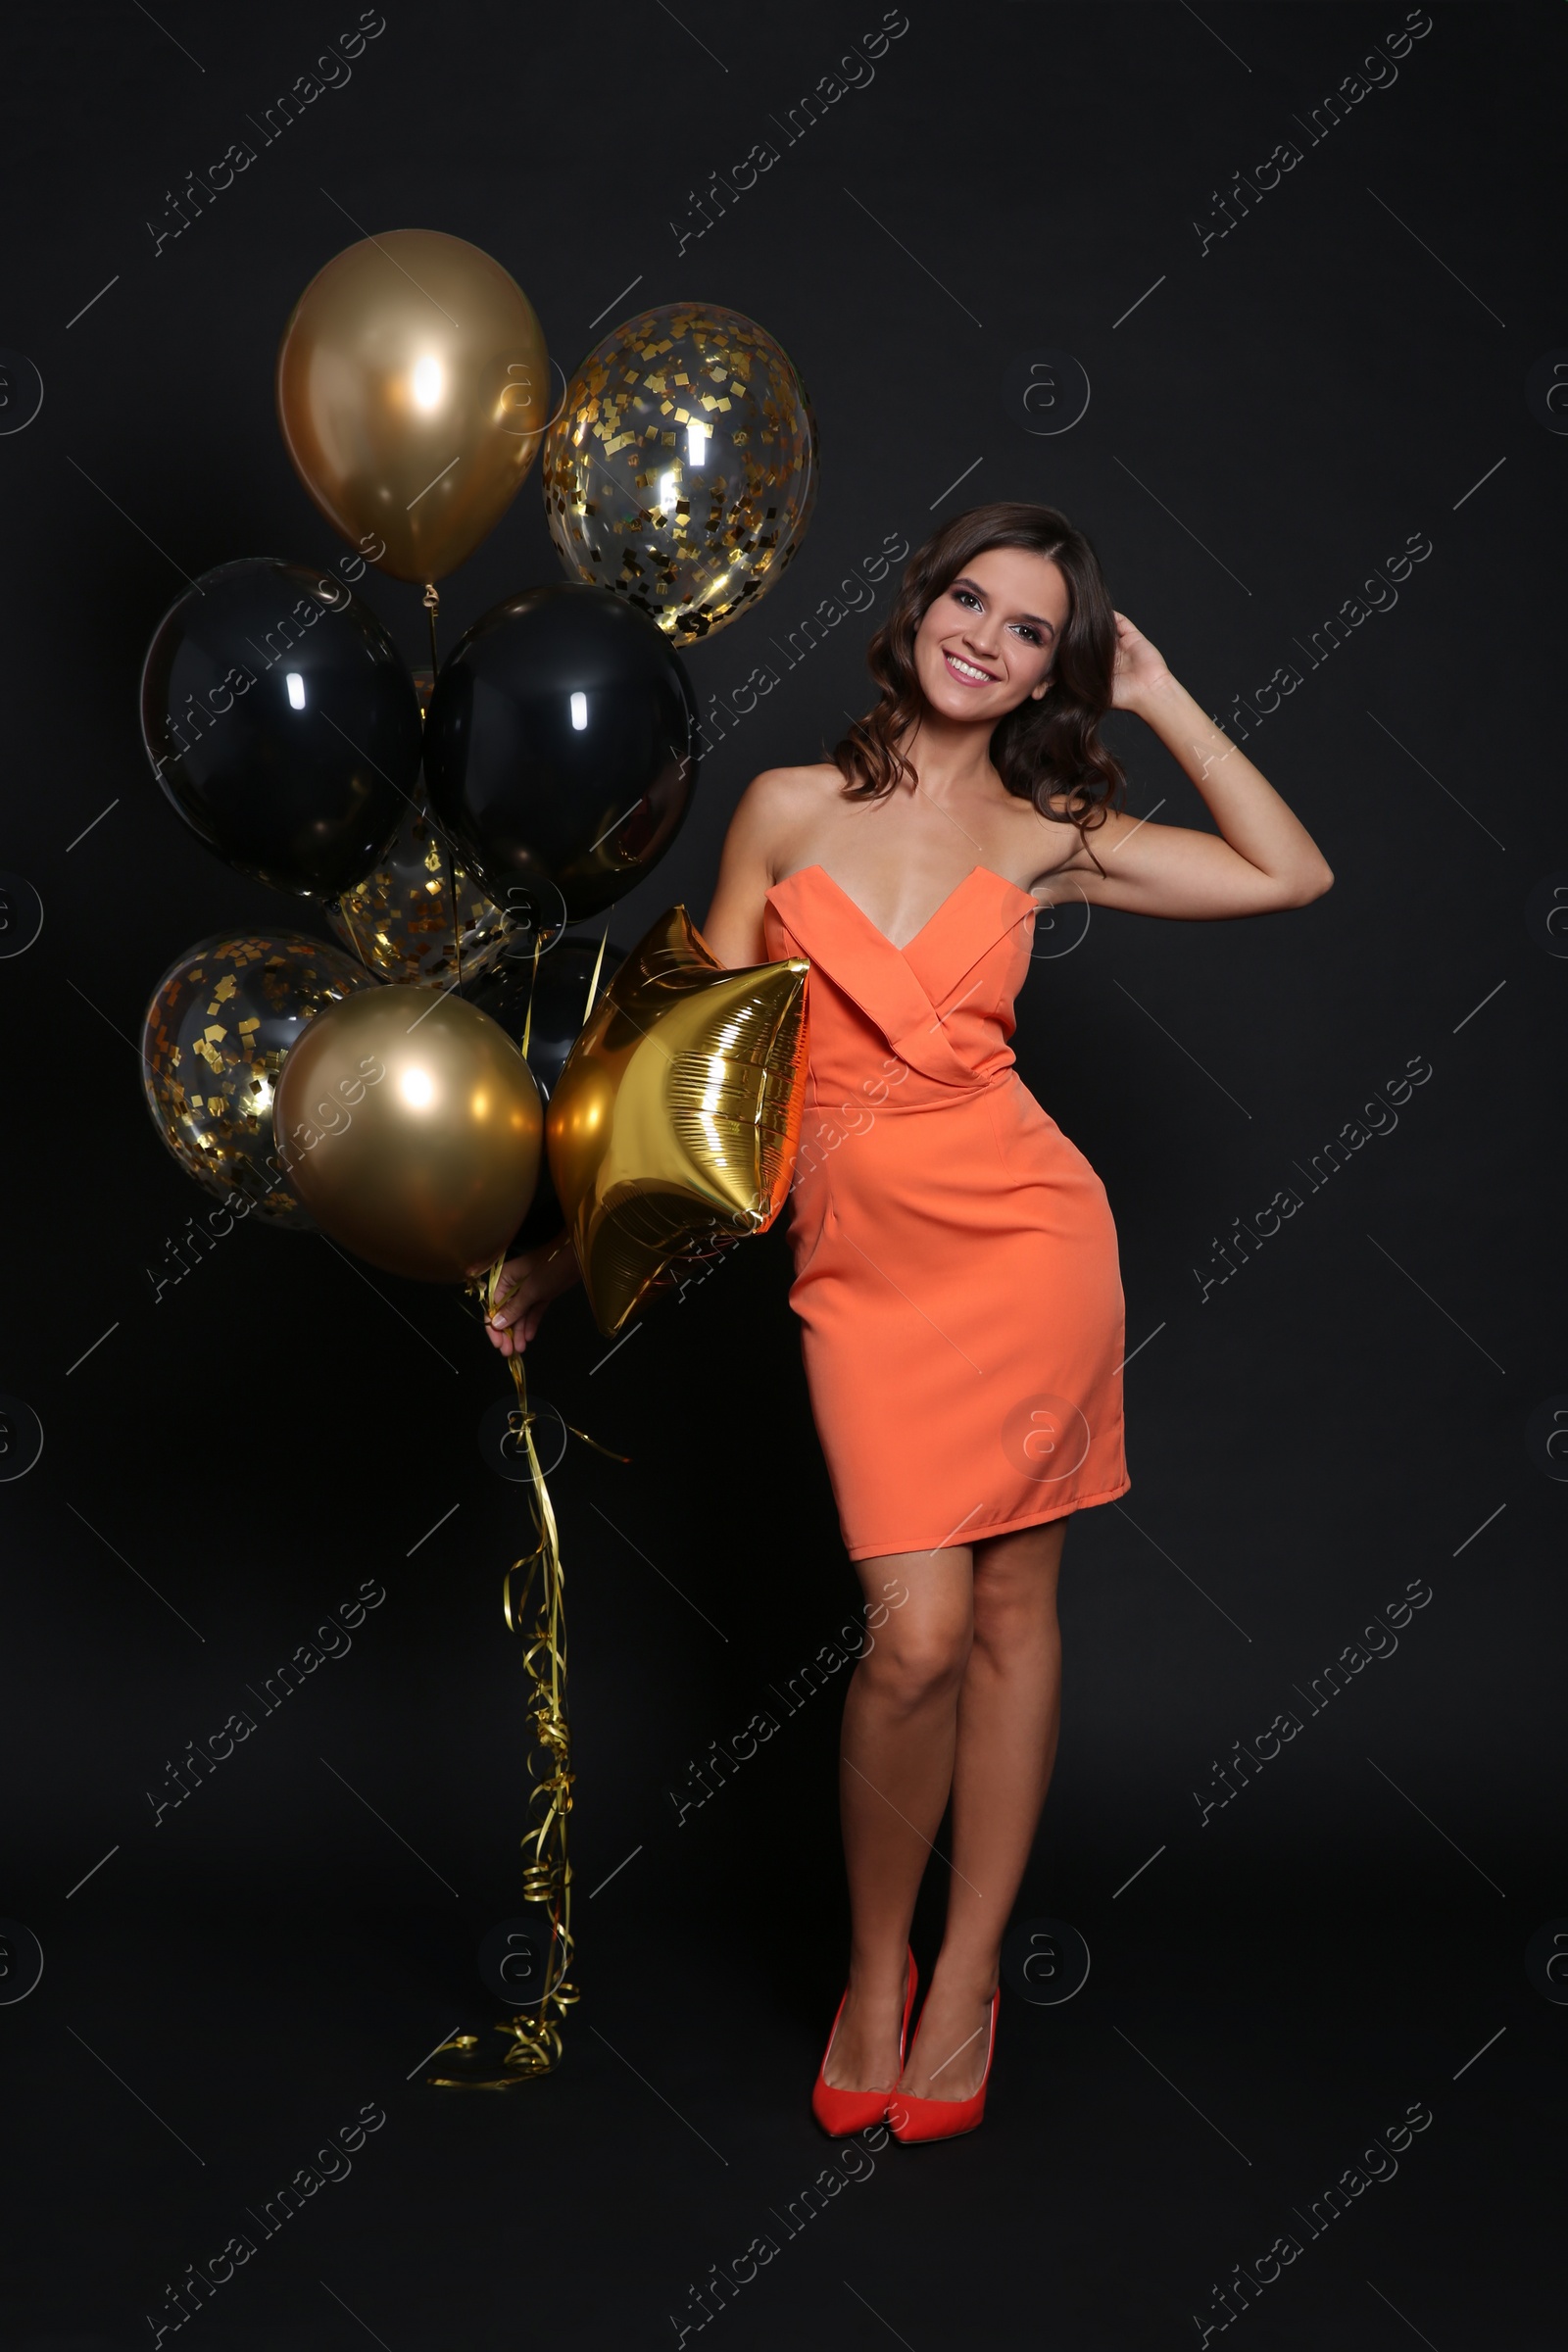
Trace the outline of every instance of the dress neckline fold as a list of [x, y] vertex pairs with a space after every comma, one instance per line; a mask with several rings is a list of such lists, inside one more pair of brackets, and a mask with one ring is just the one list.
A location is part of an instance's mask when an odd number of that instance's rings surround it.
[[898, 945], [879, 927], [859, 905], [820, 863], [813, 861], [785, 877], [764, 895], [770, 899], [780, 890], [809, 874], [819, 875], [876, 938], [895, 955], [904, 956], [918, 943], [959, 896], [979, 877], [983, 877], [1008, 891], [1025, 902], [1031, 912], [1039, 912], [1039, 906], [1033, 895], [1006, 877], [982, 864], [976, 864], [952, 889], [906, 943]]

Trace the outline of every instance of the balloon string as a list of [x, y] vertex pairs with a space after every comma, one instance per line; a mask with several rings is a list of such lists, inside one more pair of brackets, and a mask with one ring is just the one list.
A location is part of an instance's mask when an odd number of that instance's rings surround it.
[[533, 962], [530, 978], [530, 987], [520, 1046], [521, 1056], [526, 1060], [531, 1037], [531, 1020], [542, 944], [541, 935], [536, 931]]
[[578, 1438], [608, 1458], [626, 1464], [633, 1458], [612, 1450], [571, 1424], [564, 1424], [570, 1434]]
[[464, 983], [461, 938], [462, 928], [462, 913], [458, 899], [456, 860], [449, 841], [444, 834], [438, 836], [446, 859], [448, 890], [452, 907], [452, 922], [457, 990], [461, 993]]
[[428, 616], [432, 669], [432, 695], [435, 681], [439, 674], [439, 662], [436, 623], [440, 605], [439, 594], [432, 580], [424, 584], [423, 603]]
[[589, 989], [583, 1018], [584, 1026], [593, 1012], [607, 946], [609, 927], [608, 923], [601, 941]]
[[[464, 984], [461, 938], [462, 918], [456, 880], [456, 861], [451, 843], [442, 829], [437, 835], [446, 858], [448, 888], [452, 913], [453, 940], [457, 989], [461, 992]], [[434, 582], [424, 583], [422, 600], [428, 618], [431, 661], [431, 697], [433, 702], [435, 682], [439, 674], [439, 661], [436, 623], [440, 605], [439, 594]]]
[[[509, 1631], [520, 1640], [537, 1753], [529, 1759], [528, 1822], [522, 1837], [524, 1901], [548, 1909], [549, 1933], [540, 1992], [534, 2004], [494, 2028], [510, 2039], [501, 2077], [485, 2081], [431, 2074], [426, 2081], [436, 2087], [502, 2089], [555, 2069], [562, 2056], [560, 2020], [580, 1996], [568, 1978], [574, 1943], [570, 1926], [571, 1875], [565, 1820], [572, 1806], [569, 1730], [566, 1715], [566, 1642], [559, 1529], [533, 1439], [536, 1417], [529, 1406], [520, 1355], [508, 1359], [518, 1402], [513, 1416], [531, 1477], [529, 1505], [536, 1542], [505, 1572], [502, 1615]], [[481, 1293], [487, 1322], [496, 1310], [504, 1258], [500, 1255], [484, 1278]], [[477, 2049], [478, 2035], [459, 2033], [438, 2047], [467, 2055]]]

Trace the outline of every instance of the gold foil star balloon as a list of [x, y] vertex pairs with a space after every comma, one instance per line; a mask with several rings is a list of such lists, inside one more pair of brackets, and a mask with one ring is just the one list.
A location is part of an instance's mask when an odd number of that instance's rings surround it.
[[285, 1058], [306, 1029], [324, 1010], [377, 984], [339, 949], [292, 931], [217, 933], [172, 964], [154, 991], [144, 1017], [141, 1044], [144, 1096], [161, 1138], [187, 1173], [220, 1199], [236, 1193], [248, 1198], [260, 1218], [281, 1229], [314, 1231], [313, 1221], [282, 1172], [273, 1143], [273, 1095]]
[[772, 1224], [787, 1198], [798, 1149], [806, 1086], [808, 963], [800, 958], [732, 970], [717, 964], [679, 905], [662, 915], [621, 966], [572, 1050], [551, 1100], [546, 1122], [549, 1163], [597, 1324], [606, 1337], [619, 1331], [653, 1292], [674, 1280], [678, 1267]]
[[713, 633], [744, 612], [780, 575], [801, 545], [818, 485], [816, 429], [808, 398], [793, 363], [770, 334], [744, 315], [714, 304], [672, 303], [645, 310], [613, 330], [581, 366], [545, 436], [542, 472], [549, 528], [568, 572], [623, 596], [680, 645]]
[[311, 1024], [285, 1061], [272, 1110], [277, 1147], [293, 1185], [323, 1232], [376, 1266], [415, 1279], [458, 1283], [494, 1262], [511, 1240], [531, 1200], [540, 1162], [543, 1117], [538, 1088], [518, 1049], [498, 1023], [462, 999], [415, 986], [384, 985], [342, 1001]]

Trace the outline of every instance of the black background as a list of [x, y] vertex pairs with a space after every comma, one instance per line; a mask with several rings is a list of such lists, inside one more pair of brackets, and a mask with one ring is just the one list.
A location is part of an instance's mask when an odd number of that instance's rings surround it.
[[[8, 726], [0, 864], [42, 895], [42, 936], [0, 969], [6, 1275], [0, 1387], [42, 1419], [38, 1465], [4, 1487], [5, 1912], [42, 1940], [42, 1983], [0, 2014], [7, 2076], [5, 2343], [91, 2352], [152, 2341], [145, 2316], [368, 2100], [388, 2122], [192, 2322], [190, 2341], [233, 2349], [672, 2344], [689, 2286], [767, 2230], [781, 2251], [710, 2326], [730, 2346], [1182, 2345], [1218, 2282], [1291, 2230], [1304, 2252], [1236, 2324], [1251, 2348], [1568, 2345], [1547, 2261], [1568, 2106], [1567, 2016], [1527, 1981], [1526, 1940], [1568, 1907], [1562, 1864], [1563, 1494], [1526, 1444], [1564, 1370], [1560, 961], [1526, 902], [1561, 867], [1562, 439], [1526, 405], [1530, 366], [1567, 342], [1560, 263], [1563, 11], [1442, 5], [1385, 86], [1313, 144], [1300, 121], [1405, 17], [1402, 7], [929, 7], [793, 146], [771, 127], [881, 12], [620, 0], [591, 11], [394, 1], [351, 75], [268, 147], [247, 128], [357, 12], [160, 5], [37, 10], [6, 64], [4, 342], [42, 371], [42, 412], [0, 447]], [[976, 497], [1049, 499], [1090, 532], [1118, 604], [1218, 716], [1292, 661], [1304, 681], [1246, 745], [1321, 842], [1338, 881], [1308, 909], [1223, 925], [1096, 918], [1080, 947], [1040, 960], [1020, 1003], [1020, 1070], [1108, 1185], [1128, 1294], [1128, 1497], [1071, 1530], [1064, 1580], [1067, 1679], [1061, 1760], [1017, 1919], [1070, 1922], [1094, 1956], [1086, 1987], [1063, 2007], [1004, 1999], [986, 2126], [946, 2148], [886, 2151], [793, 2239], [773, 2221], [835, 2157], [807, 2109], [845, 1957], [831, 1688], [682, 1824], [668, 1792], [851, 1616], [856, 1598], [808, 1412], [780, 1237], [739, 1250], [608, 1356], [575, 1294], [529, 1354], [537, 1389], [632, 1464], [573, 1446], [553, 1479], [569, 1578], [580, 2001], [558, 2075], [490, 2100], [427, 2090], [419, 2061], [446, 2032], [494, 2016], [473, 1954], [517, 1901], [524, 1721], [498, 1592], [525, 1515], [475, 1441], [506, 1377], [457, 1296], [370, 1274], [318, 1241], [241, 1229], [156, 1302], [149, 1274], [199, 1203], [143, 1112], [133, 1040], [166, 964], [215, 928], [322, 922], [205, 855], [158, 796], [135, 728], [141, 653], [184, 578], [234, 556], [335, 557], [276, 431], [271, 362], [297, 293], [357, 233], [408, 223], [469, 237], [518, 276], [565, 368], [635, 303], [700, 295], [760, 318], [801, 366], [821, 426], [821, 498], [807, 546], [766, 604], [690, 658], [704, 700], [771, 659], [781, 682], [707, 760], [685, 834], [613, 923], [627, 944], [674, 898], [703, 917], [729, 810], [757, 768], [814, 756], [864, 699], [862, 644], [888, 594], [787, 672], [770, 648], [891, 533], [910, 541]], [[368, 1578], [387, 1596], [330, 1662], [160, 1827], [145, 1792]], [[1416, 1578], [1433, 1598], [1232, 1805], [1201, 1823], [1193, 1793]], [[557, 574], [534, 479], [443, 596], [446, 643], [502, 595]], [[1093, 399], [1069, 433], [1032, 437], [1002, 400], [1011, 363], [1047, 348], [1077, 356]], [[1292, 2219], [1415, 2101], [1433, 2123], [1320, 2238]], [[1314, 1193], [1297, 1173], [1414, 1055], [1433, 1066], [1397, 1120]], [[1146, 729], [1116, 718], [1135, 812], [1204, 824], [1200, 799]], [[1317, 669], [1297, 648], [1415, 532], [1434, 552]], [[257, 162], [154, 258], [168, 192], [245, 136]], [[769, 136], [779, 163], [681, 254], [689, 192]], [[1215, 1239], [1295, 1183], [1301, 1210], [1204, 1300]], [[1217, 190], [1294, 137], [1302, 162], [1201, 253]], [[417, 660], [418, 592], [370, 575], [364, 592]], [[916, 1934], [927, 1963], [941, 1911], [935, 1868]]]

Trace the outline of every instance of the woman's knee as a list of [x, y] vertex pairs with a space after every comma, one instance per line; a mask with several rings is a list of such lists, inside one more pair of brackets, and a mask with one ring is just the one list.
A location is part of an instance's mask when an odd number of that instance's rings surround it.
[[975, 1644], [1002, 1657], [1044, 1637], [1054, 1636], [1056, 1629], [1056, 1578], [1044, 1564], [1019, 1560], [976, 1573], [973, 1605]]
[[963, 1617], [938, 1615], [914, 1624], [890, 1625], [877, 1634], [860, 1669], [872, 1690], [884, 1701], [908, 1712], [930, 1701], [955, 1695], [962, 1681], [972, 1642], [971, 1624], [966, 1613]]

